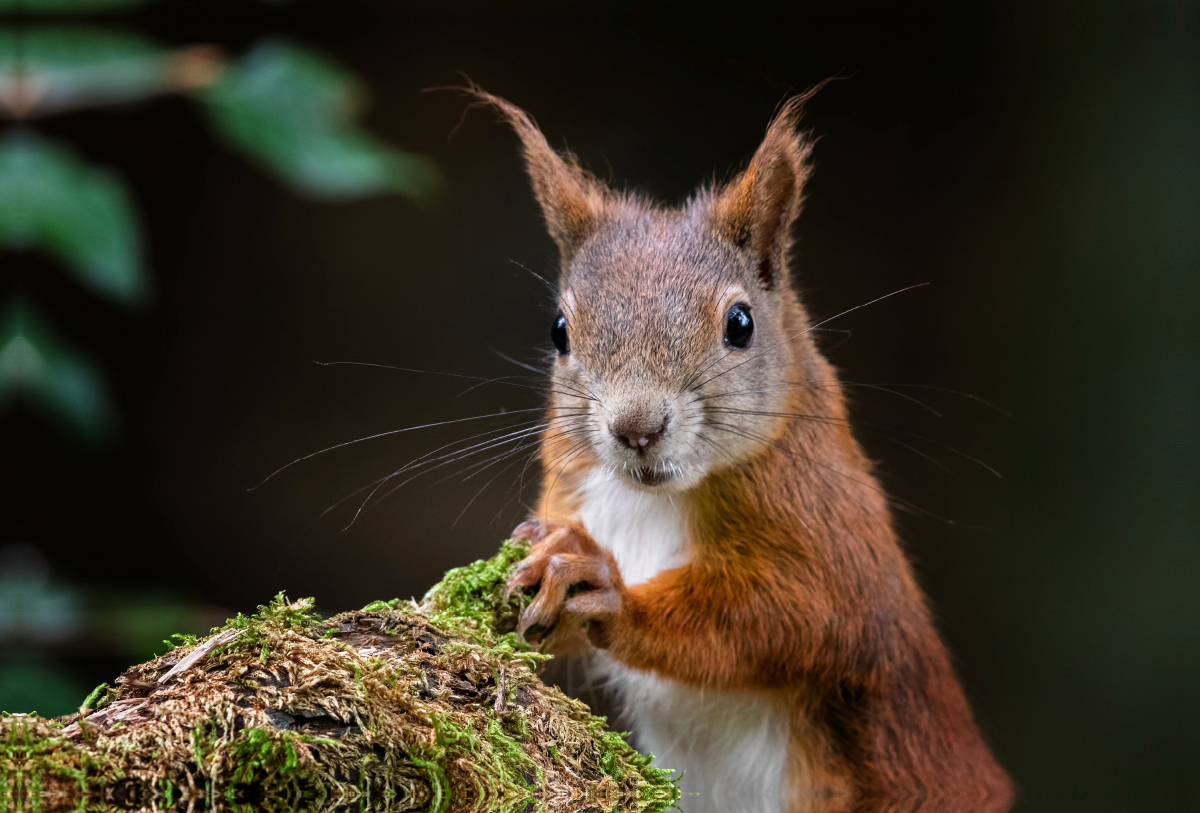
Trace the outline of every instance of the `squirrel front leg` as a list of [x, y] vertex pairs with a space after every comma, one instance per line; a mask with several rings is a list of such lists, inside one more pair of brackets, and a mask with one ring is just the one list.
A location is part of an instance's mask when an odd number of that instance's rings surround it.
[[537, 587], [537, 595], [523, 613], [518, 625], [518, 633], [531, 643], [543, 641], [549, 650], [562, 654], [584, 648], [585, 636], [596, 646], [605, 647], [605, 624], [616, 617], [627, 593], [614, 558], [609, 550], [598, 544], [580, 524], [549, 522], [534, 519], [520, 525], [512, 534], [513, 538], [527, 538], [535, 545], [508, 580], [506, 595], [522, 587]]
[[606, 624], [608, 649], [613, 657], [631, 667], [655, 671], [683, 683], [706, 688], [727, 689], [782, 688], [812, 677], [821, 662], [827, 638], [822, 629], [820, 601], [797, 582], [786, 583], [777, 572], [767, 579], [743, 566], [733, 570], [692, 563], [663, 573], [625, 592], [619, 613]]
[[828, 676], [872, 683], [884, 662], [879, 644], [863, 631], [860, 614], [805, 584], [817, 581], [781, 563], [753, 562], [720, 565], [690, 564], [661, 573], [647, 582], [626, 589], [613, 555], [576, 523], [525, 523], [514, 535], [535, 539], [534, 549], [509, 580], [509, 590], [538, 585], [538, 594], [522, 616], [519, 629], [529, 639], [544, 639], [548, 648], [559, 652], [577, 649], [586, 638], [626, 665], [655, 672], [690, 685], [724, 689], [781, 687]]

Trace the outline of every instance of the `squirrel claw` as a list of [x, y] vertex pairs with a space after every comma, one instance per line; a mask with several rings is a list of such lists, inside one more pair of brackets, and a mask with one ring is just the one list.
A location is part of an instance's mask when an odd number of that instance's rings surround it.
[[535, 575], [535, 569], [529, 562], [524, 562], [518, 566], [509, 578], [506, 584], [504, 592], [504, 598], [506, 602], [515, 592], [521, 589], [535, 585], [540, 581], [541, 575]]
[[522, 564], [509, 580], [510, 587], [538, 584], [538, 593], [521, 615], [517, 633], [530, 643], [540, 640], [549, 644], [551, 648], [567, 651], [582, 644], [585, 635], [597, 646], [607, 646], [606, 624], [618, 614], [623, 596], [623, 587], [612, 555], [579, 529], [562, 525]]
[[511, 533], [510, 538], [515, 540], [526, 539], [532, 544], [536, 545], [543, 541], [551, 529], [551, 524], [537, 518], [530, 518], [518, 525]]

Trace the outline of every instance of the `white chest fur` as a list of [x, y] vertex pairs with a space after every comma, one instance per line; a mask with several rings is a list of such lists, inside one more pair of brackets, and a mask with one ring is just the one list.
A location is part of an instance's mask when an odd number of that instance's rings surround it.
[[[683, 772], [681, 808], [687, 813], [776, 813], [783, 810], [789, 737], [788, 712], [776, 701], [755, 693], [701, 691], [651, 673], [629, 668], [598, 652], [590, 659], [589, 668], [596, 682], [604, 684], [617, 700], [622, 724], [632, 729], [636, 746], [657, 756], [656, 764]], [[690, 555], [686, 522], [677, 500], [634, 490], [606, 472], [596, 472], [585, 482], [581, 518], [590, 535], [613, 552], [627, 587], [646, 582], [660, 572], [686, 564]]]
[[677, 503], [666, 496], [636, 490], [624, 484], [608, 471], [598, 470], [587, 478], [583, 489], [584, 497], [581, 520], [593, 538], [610, 549], [618, 563], [624, 584], [631, 586], [645, 582], [661, 571], [681, 566], [687, 562], [687, 537], [684, 517]]

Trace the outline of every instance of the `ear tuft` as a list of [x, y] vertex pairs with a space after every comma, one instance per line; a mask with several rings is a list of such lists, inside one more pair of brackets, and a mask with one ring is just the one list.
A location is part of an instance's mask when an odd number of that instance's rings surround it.
[[712, 225], [717, 232], [740, 248], [754, 251], [760, 281], [767, 290], [773, 289], [787, 272], [790, 256], [792, 226], [800, 212], [804, 183], [809, 171], [808, 159], [811, 153], [811, 142], [797, 129], [803, 106], [814, 90], [787, 101], [770, 124], [765, 137], [746, 169], [718, 193], [712, 209]]
[[564, 270], [581, 245], [598, 227], [604, 216], [607, 191], [603, 184], [582, 168], [570, 153], [559, 154], [553, 150], [531, 116], [520, 108], [470, 82], [467, 86], [459, 89], [476, 99], [469, 107], [491, 107], [514, 129], [519, 138], [536, 199], [540, 205], [550, 234], [558, 246]]

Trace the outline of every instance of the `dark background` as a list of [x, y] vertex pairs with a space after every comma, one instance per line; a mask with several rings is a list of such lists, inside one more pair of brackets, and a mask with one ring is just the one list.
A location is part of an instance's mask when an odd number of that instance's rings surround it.
[[[190, 104], [178, 98], [48, 119], [38, 127], [126, 176], [141, 207], [156, 291], [151, 306], [133, 315], [85, 291], [39, 255], [3, 254], [0, 299], [26, 294], [107, 371], [122, 421], [118, 437], [98, 449], [79, 444], [21, 408], [0, 415], [0, 539], [33, 543], [63, 583], [121, 591], [157, 590], [228, 611], [249, 611], [279, 590], [316, 597], [326, 612], [423, 592], [446, 569], [492, 553], [535, 495], [506, 474], [474, 498], [487, 477], [411, 483], [342, 531], [354, 510], [321, 511], [369, 481], [446, 442], [500, 424], [472, 423], [373, 440], [308, 459], [251, 493], [246, 489], [286, 462], [336, 443], [401, 427], [539, 405], [537, 392], [468, 382], [364, 367], [318, 367], [313, 361], [371, 362], [482, 376], [522, 373], [493, 351], [534, 363], [546, 349], [550, 304], [539, 282], [513, 262], [545, 274], [554, 257], [520, 167], [514, 137], [487, 112], [472, 113], [451, 139], [465, 102], [421, 89], [460, 81], [457, 70], [531, 111], [556, 146], [568, 145], [596, 172], [674, 203], [711, 176], [725, 177], [747, 160], [783, 98], [837, 74], [810, 104], [805, 124], [821, 137], [800, 230], [796, 281], [818, 319], [915, 283], [930, 284], [833, 321], [823, 343], [850, 381], [955, 389], [905, 389], [943, 417], [887, 392], [856, 390], [858, 417], [922, 436], [861, 434], [891, 492], [929, 513], [900, 515], [903, 533], [986, 734], [1021, 789], [1021, 811], [1196, 810], [1200, 736], [1200, 178], [1200, 14], [1195, 3], [979, 3], [934, 7], [789, 4], [786, 11], [744, 3], [709, 12], [694, 4], [525, 4], [525, 13], [483, 13], [492, 5], [337, 2], [272, 7], [249, 3], [164, 3], [118, 22], [169, 43], [217, 42], [233, 53], [268, 34], [315, 45], [361, 76], [373, 96], [364, 123], [386, 142], [433, 157], [447, 180], [442, 198], [424, 207], [395, 196], [339, 205], [303, 199], [216, 143]], [[87, 690], [126, 664], [114, 656], [57, 652], [55, 662]], [[892, 440], [914, 445], [944, 469]]]

